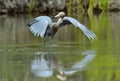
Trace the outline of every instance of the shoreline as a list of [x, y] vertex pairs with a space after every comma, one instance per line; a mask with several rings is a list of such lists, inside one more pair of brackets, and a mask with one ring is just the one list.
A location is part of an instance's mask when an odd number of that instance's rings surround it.
[[[90, 1], [91, 0], [86, 0], [86, 3], [84, 0], [81, 2], [77, 2], [77, 0], [70, 2], [71, 1], [67, 2], [66, 0], [55, 0], [57, 1], [51, 0], [52, 1], [46, 0], [39, 0], [38, 2], [33, 0], [28, 0], [30, 1], [24, 0], [26, 1], [22, 0], [21, 1], [21, 2], [17, 0], [15, 0], [12, 2], [11, 2], [8, 0], [7, 2], [3, 1], [0, 1], [0, 15], [7, 14], [13, 14], [11, 15], [20, 14], [30, 14], [39, 13], [37, 14], [42, 13], [48, 13], [61, 11], [70, 12], [76, 12], [78, 11], [84, 13], [88, 13], [89, 8], [91, 10], [93, 14], [99, 14], [103, 12], [119, 12], [120, 10], [120, 4], [119, 0], [118, 3], [112, 0], [110, 0], [108, 4], [107, 4], [102, 7], [99, 3], [98, 5], [98, 2], [96, 2], [91, 5], [89, 5]], [[105, 6], [106, 6], [108, 7], [103, 7]]]

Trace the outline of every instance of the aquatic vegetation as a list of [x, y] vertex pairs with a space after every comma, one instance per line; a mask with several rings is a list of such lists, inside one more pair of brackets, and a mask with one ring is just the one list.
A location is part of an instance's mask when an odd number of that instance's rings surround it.
[[83, 13], [83, 10], [85, 14], [86, 13], [88, 12], [92, 14], [92, 13], [96, 14], [100, 14], [101, 12], [105, 12], [109, 10], [108, 6], [110, 5], [108, 0], [84, 0], [80, 1], [82, 0], [77, 0], [73, 1], [71, 0], [67, 0], [69, 1], [65, 3], [67, 3], [67, 10], [69, 15], [73, 12], [82, 11]]
[[103, 10], [107, 10], [108, 8], [108, 0], [99, 0], [99, 4], [102, 9]]
[[35, 5], [35, 0], [31, 0], [30, 5], [28, 11], [30, 13], [31, 13]]

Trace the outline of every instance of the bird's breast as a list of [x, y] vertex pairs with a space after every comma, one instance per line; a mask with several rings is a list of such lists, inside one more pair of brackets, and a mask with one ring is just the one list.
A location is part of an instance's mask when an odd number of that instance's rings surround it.
[[58, 27], [54, 27], [52, 29], [54, 35], [58, 30]]

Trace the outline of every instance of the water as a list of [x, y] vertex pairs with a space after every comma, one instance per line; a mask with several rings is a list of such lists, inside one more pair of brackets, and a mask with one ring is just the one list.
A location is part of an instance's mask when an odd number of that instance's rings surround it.
[[[95, 42], [91, 43], [86, 37], [79, 29], [80, 28], [75, 28], [71, 25], [60, 29], [57, 33], [53, 41], [53, 44], [51, 48], [50, 43], [50, 38], [46, 38], [46, 47], [44, 48], [43, 40], [39, 37], [35, 37], [28, 29], [25, 25], [26, 25], [27, 21], [32, 18], [37, 16], [38, 15], [33, 16], [23, 15], [11, 16], [3, 15], [5, 16], [0, 16], [0, 81], [61, 81], [95, 81], [120, 81], [120, 54], [119, 56], [120, 50], [119, 51], [120, 45], [120, 39], [119, 35], [120, 27], [119, 29], [120, 23], [120, 14], [118, 13], [104, 13], [98, 16], [89, 15], [91, 16], [84, 15], [84, 16], [78, 12], [77, 15], [71, 15], [71, 16], [76, 18], [82, 23], [89, 27], [89, 29], [90, 29], [95, 32], [97, 36], [97, 40]], [[53, 16], [53, 13], [49, 15]]]

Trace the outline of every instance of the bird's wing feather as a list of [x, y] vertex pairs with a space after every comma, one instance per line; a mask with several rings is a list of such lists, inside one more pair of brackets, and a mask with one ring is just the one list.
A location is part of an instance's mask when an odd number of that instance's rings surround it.
[[46, 16], [41, 16], [37, 17], [28, 22], [27, 25], [33, 34], [39, 36], [44, 37], [44, 36], [46, 32], [47, 27], [52, 23], [52, 21], [50, 17]]
[[86, 36], [92, 41], [96, 39], [96, 35], [84, 25], [79, 22], [79, 21], [74, 18], [70, 17], [64, 17], [62, 23], [61, 21], [60, 27], [68, 24], [72, 24], [76, 27], [79, 27]]

